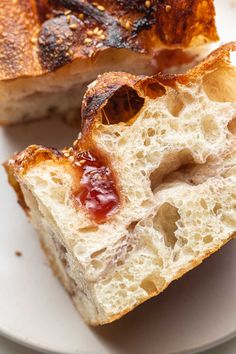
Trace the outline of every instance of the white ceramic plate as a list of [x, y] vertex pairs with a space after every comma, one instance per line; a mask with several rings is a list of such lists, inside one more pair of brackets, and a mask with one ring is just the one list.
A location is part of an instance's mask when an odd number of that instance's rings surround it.
[[[37, 238], [21, 209], [17, 206], [14, 193], [8, 186], [5, 174], [1, 168], [0, 175], [0, 319], [0, 332], [14, 340], [44, 351], [52, 351], [56, 353], [91, 354], [166, 354], [191, 352], [212, 346], [232, 336], [236, 331], [236, 242], [232, 242], [198, 268], [188, 274], [158, 297], [146, 303], [116, 323], [95, 329], [87, 327], [75, 310], [69, 298], [53, 275], [48, 267]], [[77, 132], [56, 119], [0, 130], [0, 160], [3, 161], [15, 151], [19, 151], [31, 143], [60, 147], [70, 143]], [[223, 41], [236, 39], [235, 23], [236, 9], [228, 0], [217, 0], [216, 4], [218, 15], [218, 27]], [[22, 257], [17, 257], [14, 252], [18, 250], [23, 253]]]

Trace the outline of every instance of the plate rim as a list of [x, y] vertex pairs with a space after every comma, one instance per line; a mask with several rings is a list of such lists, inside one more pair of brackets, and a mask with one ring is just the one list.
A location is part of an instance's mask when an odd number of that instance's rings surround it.
[[[100, 354], [93, 351], [88, 353], [82, 350], [78, 350], [79, 348], [75, 351], [71, 351], [67, 352], [60, 350], [51, 348], [44, 342], [39, 343], [38, 341], [30, 339], [23, 334], [19, 332], [15, 334], [14, 330], [9, 327], [0, 326], [0, 335], [8, 340], [12, 342], [33, 350], [39, 351], [43, 353], [50, 354]], [[230, 332], [208, 342], [202, 345], [198, 345], [198, 346], [187, 349], [181, 351], [171, 352], [168, 354], [192, 354], [201, 353], [208, 350], [215, 348], [231, 340], [236, 337], [236, 328]], [[223, 38], [217, 43], [217, 47], [225, 42]], [[220, 28], [218, 25], [218, 29], [220, 33]], [[159, 353], [153, 353], [156, 354], [161, 354]]]
[[[4, 338], [11, 341], [16, 344], [18, 344], [26, 348], [41, 352], [47, 354], [76, 354], [73, 352], [68, 352], [55, 350], [48, 348], [43, 345], [37, 344], [29, 339], [22, 337], [12, 333], [10, 329], [4, 329], [0, 328], [0, 335]], [[168, 354], [194, 354], [201, 353], [208, 350], [213, 349], [223, 344], [228, 342], [236, 337], [236, 329], [230, 333], [210, 342], [198, 347], [181, 351], [173, 352]], [[88, 353], [84, 351], [80, 351], [75, 353], [77, 354], [99, 354], [95, 352]], [[155, 354], [162, 354], [160, 353], [152, 353]]]

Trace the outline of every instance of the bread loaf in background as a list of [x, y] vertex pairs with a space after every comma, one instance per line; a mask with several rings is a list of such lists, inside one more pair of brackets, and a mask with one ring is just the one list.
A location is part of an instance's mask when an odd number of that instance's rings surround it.
[[64, 117], [69, 120], [79, 119], [79, 110], [82, 98], [88, 84], [103, 72], [116, 70], [149, 75], [174, 65], [189, 64], [201, 51], [200, 46], [218, 39], [215, 24], [215, 13], [213, 0], [179, 0], [158, 1], [132, 0], [128, 1], [108, 0], [100, 0], [96, 2], [75, 0], [40, 1], [36, 0], [6, 0], [0, 2], [0, 23], [1, 27], [0, 38], [0, 124], [6, 125], [29, 120], [53, 116]]
[[236, 49], [236, 43], [229, 43], [214, 52], [204, 62], [183, 75], [158, 75], [151, 77], [139, 77], [123, 73], [110, 73], [100, 76], [89, 88], [83, 100], [83, 132], [71, 148], [60, 151], [34, 145], [10, 159], [5, 165], [11, 184], [17, 192], [19, 201], [26, 211], [32, 223], [39, 233], [43, 247], [53, 269], [69, 293], [86, 322], [93, 325], [103, 324], [116, 320], [143, 302], [163, 291], [171, 282], [198, 265], [236, 235], [236, 68], [230, 63], [230, 53]]

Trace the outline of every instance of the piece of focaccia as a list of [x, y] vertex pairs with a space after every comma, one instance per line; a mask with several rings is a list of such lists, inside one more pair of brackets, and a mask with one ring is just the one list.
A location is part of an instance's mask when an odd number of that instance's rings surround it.
[[159, 75], [152, 77], [139, 77], [123, 73], [110, 73], [102, 75], [89, 88], [82, 103], [83, 129], [81, 135], [71, 148], [60, 151], [40, 146], [31, 146], [8, 161], [5, 165], [11, 184], [17, 192], [19, 201], [40, 234], [42, 245], [53, 269], [71, 295], [78, 309], [86, 321], [92, 325], [103, 324], [119, 318], [146, 300], [164, 290], [171, 282], [199, 264], [212, 253], [216, 251], [235, 235], [236, 226], [236, 69], [231, 64], [229, 58], [231, 50], [236, 50], [236, 42], [224, 46], [213, 53], [202, 63], [184, 75]]
[[[182, 52], [180, 48], [194, 48], [207, 42], [218, 40], [215, 25], [215, 13], [213, 0], [170, 0], [166, 1], [152, 0], [132, 0], [128, 1], [114, 0], [99, 1], [61, 0], [3, 0], [0, 4], [0, 93], [0, 124], [9, 124], [29, 120], [48, 117], [52, 114], [65, 117], [71, 121], [76, 114], [78, 120], [78, 109], [87, 86], [100, 73], [116, 70], [148, 75], [173, 65], [179, 65], [190, 62], [194, 54], [189, 52]], [[174, 49], [173, 53], [167, 50]]]

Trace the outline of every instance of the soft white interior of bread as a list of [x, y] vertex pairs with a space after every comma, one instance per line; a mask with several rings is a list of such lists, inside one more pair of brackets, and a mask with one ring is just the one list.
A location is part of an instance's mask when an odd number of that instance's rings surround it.
[[[83, 95], [89, 83], [93, 81], [99, 74], [110, 71], [124, 71], [136, 74], [152, 75], [157, 69], [152, 54], [143, 54], [137, 53], [124, 49], [109, 49], [99, 55], [95, 58], [83, 60], [76, 60], [53, 72], [37, 77], [26, 77], [3, 81], [0, 82], [0, 124], [12, 124], [21, 121], [33, 120], [41, 118], [46, 118], [53, 114], [59, 117], [61, 116], [73, 120], [73, 118], [78, 119], [79, 111]], [[209, 46], [206, 46], [184, 51], [186, 55], [193, 56], [198, 60], [209, 52]], [[175, 72], [186, 69], [194, 64], [194, 60], [191, 63], [181, 66], [173, 68]]]
[[121, 210], [104, 224], [94, 225], [82, 209], [77, 211], [73, 206], [70, 197], [72, 178], [69, 172], [62, 166], [43, 161], [30, 169], [20, 182], [28, 205], [32, 222], [39, 231], [48, 254], [59, 269], [60, 276], [66, 288], [70, 291], [77, 306], [87, 322], [94, 324], [105, 323], [119, 317], [150, 297], [162, 291], [169, 283], [200, 263], [203, 259], [233, 237], [236, 230], [236, 70], [228, 64], [222, 64], [217, 68], [187, 86], [178, 84], [176, 89], [167, 87], [164, 95], [155, 99], [145, 98], [145, 102], [131, 126], [124, 123], [105, 125], [98, 122], [93, 134], [93, 138], [101, 149], [108, 153], [119, 180], [123, 202]]

